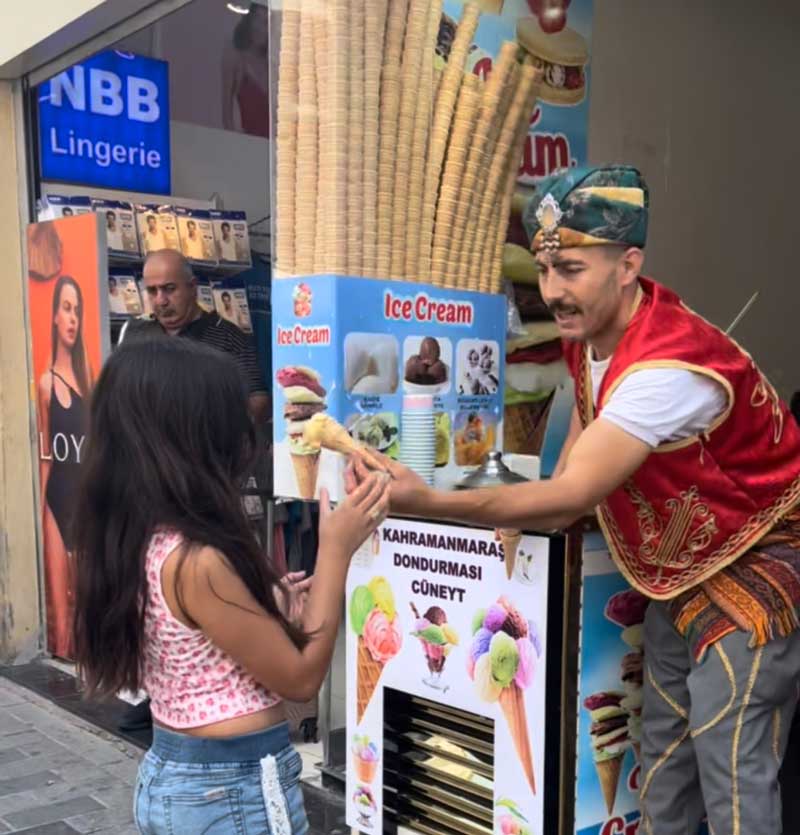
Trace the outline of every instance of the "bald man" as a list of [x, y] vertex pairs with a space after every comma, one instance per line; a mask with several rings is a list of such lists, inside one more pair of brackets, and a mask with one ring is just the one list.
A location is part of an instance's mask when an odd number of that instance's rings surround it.
[[197, 300], [197, 281], [188, 262], [179, 251], [165, 249], [149, 253], [144, 263], [143, 282], [153, 313], [152, 317], [130, 321], [120, 334], [120, 340], [154, 332], [193, 339], [234, 356], [248, 389], [248, 401], [251, 414], [257, 423], [264, 423], [269, 416], [270, 402], [251, 342], [239, 328], [215, 312], [204, 312]]

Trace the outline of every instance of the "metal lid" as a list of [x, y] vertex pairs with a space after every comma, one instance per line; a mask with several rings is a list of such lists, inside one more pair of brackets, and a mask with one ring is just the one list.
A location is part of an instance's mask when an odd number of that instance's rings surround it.
[[512, 484], [524, 483], [529, 480], [513, 472], [503, 463], [502, 454], [498, 451], [491, 451], [486, 456], [481, 466], [472, 472], [456, 485], [456, 489], [461, 490]]

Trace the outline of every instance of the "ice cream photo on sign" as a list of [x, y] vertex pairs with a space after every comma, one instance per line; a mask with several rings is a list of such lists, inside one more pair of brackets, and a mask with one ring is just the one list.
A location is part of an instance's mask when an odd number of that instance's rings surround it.
[[285, 399], [284, 412], [290, 455], [296, 478], [299, 497], [307, 500], [314, 499], [319, 471], [320, 445], [307, 442], [303, 437], [307, 425], [314, 416], [321, 415], [326, 409], [325, 398], [327, 393], [321, 382], [319, 374], [313, 369], [303, 366], [288, 366], [279, 370], [276, 375], [277, 384], [282, 388]]
[[529, 825], [528, 821], [520, 810], [518, 805], [511, 800], [506, 798], [501, 798], [496, 805], [496, 810], [497, 832], [501, 835], [533, 835], [533, 830]]
[[473, 637], [467, 660], [467, 672], [474, 682], [478, 698], [485, 703], [499, 703], [505, 717], [512, 740], [531, 791], [537, 793], [524, 693], [532, 684], [537, 663], [542, 654], [542, 647], [537, 628], [533, 622], [527, 620], [506, 597], [501, 596], [496, 603], [475, 613], [472, 625]]
[[380, 756], [376, 744], [370, 741], [369, 735], [355, 735], [352, 752], [356, 778], [363, 783], [371, 784], [375, 778], [380, 760]]
[[368, 786], [359, 786], [355, 792], [353, 797], [353, 801], [356, 807], [359, 825], [368, 828], [373, 828], [373, 823], [372, 819], [377, 811], [377, 805], [371, 790]]
[[447, 616], [442, 608], [438, 606], [430, 606], [422, 617], [414, 603], [410, 603], [415, 620], [412, 636], [418, 638], [422, 646], [429, 674], [423, 679], [423, 683], [432, 688], [445, 692], [450, 688], [441, 682], [446, 661], [454, 646], [458, 645], [459, 641], [457, 633], [447, 622]]
[[629, 737], [638, 762], [641, 762], [641, 737], [644, 667], [643, 632], [643, 623], [649, 599], [634, 589], [627, 589], [613, 595], [608, 601], [605, 608], [605, 618], [623, 629], [621, 638], [631, 650], [622, 659], [620, 674], [625, 695], [621, 701], [620, 706], [627, 711], [627, 726]]
[[357, 662], [357, 723], [360, 724], [377, 686], [385, 665], [399, 653], [402, 645], [402, 636], [393, 593], [387, 579], [377, 575], [366, 585], [356, 586], [351, 595], [349, 609], [350, 626], [358, 637]]
[[593, 756], [607, 811], [611, 816], [615, 803], [625, 754], [631, 743], [628, 731], [628, 713], [621, 704], [625, 694], [617, 691], [601, 691], [588, 696], [584, 701], [584, 708], [589, 711], [591, 722], [590, 731]]

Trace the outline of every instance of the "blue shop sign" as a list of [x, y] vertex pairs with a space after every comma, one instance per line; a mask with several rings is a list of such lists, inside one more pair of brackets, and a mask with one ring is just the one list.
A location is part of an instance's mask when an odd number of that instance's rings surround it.
[[171, 189], [168, 63], [160, 60], [109, 50], [73, 66], [38, 87], [38, 103], [41, 179], [167, 195]]

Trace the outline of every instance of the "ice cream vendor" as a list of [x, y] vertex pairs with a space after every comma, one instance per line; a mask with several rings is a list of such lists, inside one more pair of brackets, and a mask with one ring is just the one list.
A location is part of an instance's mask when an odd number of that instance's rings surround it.
[[[455, 493], [432, 490], [403, 466], [389, 462], [394, 478], [392, 505], [396, 513], [515, 529], [544, 530], [565, 528], [595, 508], [614, 560], [631, 585], [650, 599], [644, 626], [645, 665], [641, 747], [643, 832], [653, 835], [695, 835], [704, 813], [716, 835], [779, 835], [781, 828], [778, 777], [800, 684], [800, 509], [800, 429], [752, 358], [726, 335], [685, 306], [667, 287], [642, 276], [649, 210], [648, 189], [640, 173], [628, 165], [574, 169], [543, 182], [525, 211], [525, 224], [540, 270], [540, 290], [557, 322], [575, 386], [576, 404], [561, 460], [552, 480]], [[364, 463], [353, 459], [348, 469], [348, 488], [364, 476]]]

